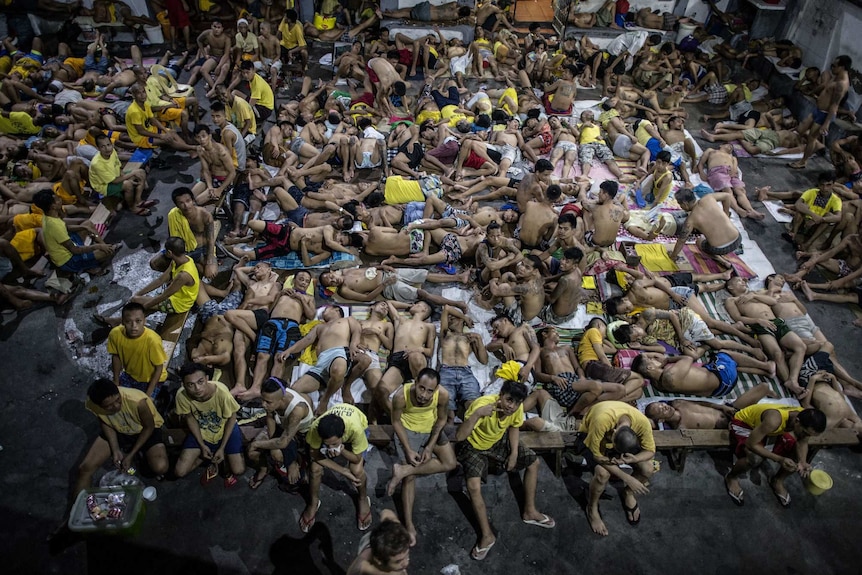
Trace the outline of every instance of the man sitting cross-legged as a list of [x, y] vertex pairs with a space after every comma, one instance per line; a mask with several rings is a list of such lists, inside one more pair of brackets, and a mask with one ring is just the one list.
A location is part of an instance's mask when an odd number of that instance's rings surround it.
[[465, 473], [469, 497], [480, 529], [479, 539], [470, 554], [473, 560], [482, 561], [496, 542], [488, 517], [486, 506], [481, 491], [481, 485], [492, 465], [497, 469], [502, 468], [509, 472], [524, 469], [524, 500], [522, 518], [524, 523], [548, 529], [555, 527], [554, 519], [536, 510], [535, 497], [537, 488], [539, 460], [534, 452], [520, 443], [520, 428], [525, 421], [523, 404], [528, 392], [526, 385], [515, 381], [505, 380], [499, 394], [486, 395], [473, 402], [456, 434], [456, 453]]
[[454, 450], [443, 429], [447, 422], [449, 393], [441, 384], [439, 374], [431, 368], [425, 368], [419, 372], [414, 383], [407, 383], [392, 398], [392, 420], [395, 433], [402, 450], [404, 464], [394, 463], [393, 476], [387, 487], [387, 494], [391, 496], [402, 481], [402, 500], [405, 525], [411, 537], [411, 545], [415, 545], [417, 532], [413, 520], [413, 507], [415, 496], [415, 477], [449, 472], [457, 466]]

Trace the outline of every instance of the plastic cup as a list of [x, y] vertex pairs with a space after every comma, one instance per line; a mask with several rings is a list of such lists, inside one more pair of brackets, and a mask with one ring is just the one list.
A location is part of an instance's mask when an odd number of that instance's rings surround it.
[[157, 499], [157, 491], [155, 487], [149, 486], [144, 489], [142, 495], [145, 500], [151, 502]]

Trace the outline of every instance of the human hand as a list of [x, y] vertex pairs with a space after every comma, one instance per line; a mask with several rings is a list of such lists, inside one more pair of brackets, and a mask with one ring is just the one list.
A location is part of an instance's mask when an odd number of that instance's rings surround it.
[[201, 457], [204, 459], [208, 460], [212, 460], [213, 458], [213, 454], [209, 447], [205, 445], [203, 445], [201, 449]]
[[495, 404], [487, 404], [477, 409], [473, 414], [480, 418], [489, 416], [493, 414], [496, 408]]
[[798, 465], [796, 461], [790, 458], [783, 458], [781, 461], [781, 465], [784, 470], [788, 472], [793, 472], [797, 471], [797, 465]]
[[388, 277], [383, 281], [383, 285], [386, 286], [390, 286], [394, 285], [397, 281], [398, 280], [397, 276], [393, 275]]
[[112, 454], [112, 460], [115, 466], [119, 469], [121, 468], [124, 458], [124, 454], [118, 450]]
[[797, 464], [797, 470], [802, 478], [807, 478], [810, 474], [812, 467], [810, 464], [802, 462]]
[[568, 383], [562, 377], [556, 376], [552, 376], [552, 380], [554, 384], [555, 384], [560, 388], [562, 389], [566, 387], [566, 383]]
[[359, 480], [353, 473], [348, 470], [345, 469], [343, 473], [344, 476], [353, 483], [354, 486], [358, 487], [361, 485], [362, 481]]
[[406, 459], [409, 464], [413, 466], [417, 466], [422, 463], [422, 458], [420, 454], [412, 450], [408, 449], [406, 452]]
[[506, 471], [514, 471], [517, 465], [517, 458], [518, 454], [517, 451], [513, 451], [509, 456], [507, 460], [506, 467]]
[[628, 478], [623, 480], [629, 488], [637, 495], [644, 495], [649, 493], [649, 489], [640, 481], [633, 477], [628, 475], [625, 476]]
[[225, 460], [225, 456], [224, 449], [220, 448], [213, 454], [212, 459], [212, 463], [214, 464], [218, 464]]
[[124, 472], [129, 470], [133, 465], [133, 455], [126, 455], [122, 460], [120, 464], [119, 469]]
[[432, 450], [427, 445], [421, 449], [419, 456], [420, 455], [419, 463], [420, 465], [430, 460], [432, 456]]
[[519, 381], [524, 382], [529, 378], [531, 372], [532, 371], [526, 367], [528, 366], [523, 366], [519, 371], [518, 375], [519, 379]]

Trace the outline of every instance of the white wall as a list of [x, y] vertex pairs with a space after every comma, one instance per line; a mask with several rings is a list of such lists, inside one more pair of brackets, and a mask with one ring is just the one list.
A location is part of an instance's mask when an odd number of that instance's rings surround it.
[[837, 55], [848, 54], [853, 60], [853, 69], [862, 70], [862, 43], [859, 38], [862, 33], [862, 8], [843, 0], [797, 0], [797, 9], [794, 16], [785, 29], [784, 36], [803, 48], [803, 61], [806, 66], [816, 66], [824, 69]]

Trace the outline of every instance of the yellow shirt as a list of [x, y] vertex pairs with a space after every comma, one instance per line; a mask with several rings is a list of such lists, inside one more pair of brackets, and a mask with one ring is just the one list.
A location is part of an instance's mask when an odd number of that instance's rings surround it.
[[180, 415], [193, 414], [200, 428], [202, 440], [212, 444], [218, 444], [223, 437], [225, 424], [239, 409], [239, 405], [225, 385], [220, 382], [212, 381], [216, 388], [216, 392], [208, 400], [201, 402], [191, 399], [187, 394], [185, 389], [181, 387], [176, 396], [176, 413]]
[[118, 157], [116, 150], [113, 150], [111, 156], [105, 159], [100, 152], [96, 154], [91, 161], [89, 172], [90, 184], [93, 189], [101, 194], [106, 194], [108, 185], [121, 175], [121, 163]]
[[148, 130], [152, 128], [150, 121], [154, 116], [149, 102], [145, 102], [144, 107], [139, 106], [137, 102], [132, 102], [127, 111], [126, 116], [126, 126], [129, 137], [133, 143], [135, 143], [145, 137], [138, 132], [134, 125], [139, 125]]
[[190, 227], [188, 220], [182, 213], [178, 207], [173, 207], [168, 214], [168, 218], [169, 236], [181, 237], [184, 240], [187, 252], [194, 251], [198, 246], [197, 239]]
[[800, 198], [807, 204], [809, 208], [815, 215], [824, 216], [834, 212], [840, 212], [842, 209], [842, 202], [839, 196], [833, 193], [828, 198], [825, 202], [818, 197], [818, 188], [813, 188], [805, 191]]
[[653, 126], [653, 124], [647, 120], [642, 120], [638, 123], [638, 127], [635, 132], [635, 136], [639, 143], [645, 146], [649, 140], [654, 137], [647, 132], [647, 127]]
[[787, 432], [787, 424], [789, 413], [802, 411], [803, 407], [795, 407], [779, 404], [760, 403], [744, 408], [736, 413], [732, 418], [742, 422], [753, 429], [760, 425], [762, 418], [764, 412], [770, 410], [778, 411], [781, 416], [781, 423], [777, 430], [768, 434], [770, 436], [777, 436]]
[[96, 415], [98, 419], [113, 429], [118, 433], [126, 435], [138, 435], [143, 429], [138, 410], [138, 404], [143, 400], [147, 401], [147, 406], [153, 418], [156, 430], [161, 428], [165, 422], [156, 409], [151, 399], [142, 391], [136, 389], [120, 387], [119, 391], [121, 398], [121, 410], [114, 414], [108, 414], [102, 407], [95, 404], [88, 398], [85, 403], [85, 408]]
[[467, 119], [467, 116], [457, 111], [458, 107], [454, 105], [447, 105], [442, 108], [441, 111], [442, 118], [448, 120], [448, 125], [451, 127], [455, 127], [459, 121]]
[[578, 127], [580, 131], [580, 136], [579, 143], [583, 145], [597, 142], [601, 142], [601, 131], [598, 125], [591, 125], [579, 124]]
[[[522, 403], [513, 414], [500, 420], [498, 413], [495, 411], [489, 416], [481, 418], [477, 422], [467, 440], [475, 449], [483, 451], [488, 450], [501, 440], [509, 427], [521, 427], [525, 420]], [[482, 396], [473, 402], [465, 414], [465, 420], [481, 407], [495, 404], [499, 398], [498, 394]]]
[[[501, 95], [498, 101], [498, 106], [511, 116], [516, 116], [518, 109], [518, 98], [516, 88], [507, 87]], [[508, 96], [514, 103], [514, 110], [510, 109], [509, 104], [505, 101]]]
[[270, 110], [274, 110], [274, 98], [272, 90], [270, 86], [262, 77], [255, 73], [250, 83], [250, 98], [256, 100], [256, 103]]
[[605, 443], [606, 437], [616, 426], [621, 417], [628, 416], [632, 423], [631, 428], [639, 438], [643, 451], [656, 451], [650, 420], [636, 408], [626, 403], [618, 401], [603, 401], [594, 405], [587, 413], [581, 425], [580, 432], [586, 432], [585, 445], [594, 455], [605, 455], [613, 446]]
[[[136, 381], [143, 383], [148, 383], [156, 368], [163, 365], [167, 360], [160, 336], [150, 328], [146, 328], [141, 336], [133, 339], [126, 336], [124, 325], [114, 327], [110, 332], [107, 342], [107, 350], [109, 354], [118, 356], [123, 366], [123, 371]], [[167, 379], [167, 370], [162, 369], [159, 380], [161, 383]]]
[[35, 227], [18, 231], [10, 241], [11, 246], [16, 250], [23, 261], [26, 261], [36, 256], [38, 252], [38, 228]]
[[619, 117], [619, 112], [614, 107], [610, 110], [605, 110], [601, 112], [598, 118], [598, 122], [602, 127], [607, 128], [607, 126], [615, 117]]
[[292, 49], [301, 46], [306, 46], [303, 29], [299, 22], [296, 22], [291, 28], [286, 21], [282, 20], [278, 28], [278, 32], [280, 32], [282, 37], [280, 41], [281, 45], [287, 49]]
[[259, 48], [259, 44], [257, 36], [253, 33], [250, 30], [244, 38], [238, 31], [235, 36], [235, 44], [241, 51], [241, 53], [251, 55]]
[[410, 393], [414, 383], [403, 384], [403, 392], [405, 400], [405, 407], [401, 416], [401, 422], [404, 427], [409, 430], [418, 433], [431, 433], [433, 427], [437, 420], [437, 412], [439, 393], [439, 387], [434, 393], [431, 402], [426, 406], [417, 406], [412, 403]]
[[25, 214], [20, 214], [13, 217], [13, 225], [17, 232], [37, 228], [41, 228], [44, 216], [40, 213], [29, 213]]
[[577, 353], [579, 363], [583, 366], [590, 361], [599, 360], [599, 357], [594, 348], [594, 344], [602, 345], [603, 337], [600, 331], [596, 328], [589, 328], [583, 335], [578, 347]]
[[171, 278], [174, 279], [180, 272], [185, 272], [192, 276], [194, 282], [191, 286], [187, 285], [182, 286], [179, 291], [170, 296], [170, 300], [174, 310], [177, 313], [182, 313], [190, 309], [194, 304], [197, 297], [200, 286], [199, 274], [194, 261], [190, 257], [187, 261], [178, 267], [173, 262], [171, 265]]
[[245, 100], [236, 96], [230, 107], [231, 121], [240, 131], [247, 120], [250, 120], [249, 134], [257, 134], [257, 129], [255, 117], [250, 104]]
[[313, 449], [319, 449], [322, 445], [322, 439], [317, 430], [321, 417], [332, 414], [337, 415], [344, 422], [345, 430], [341, 440], [344, 445], [349, 447], [351, 452], [358, 455], [364, 453], [368, 448], [366, 433], [368, 427], [367, 418], [356, 406], [342, 403], [331, 408], [314, 421], [306, 437], [307, 444]]
[[402, 176], [392, 176], [386, 179], [384, 190], [384, 197], [387, 204], [392, 205], [403, 204], [416, 201], [425, 201], [425, 197], [422, 191], [420, 183], [416, 180], [406, 179]]
[[41, 129], [33, 123], [33, 119], [27, 112], [19, 111], [8, 112], [8, 118], [0, 114], [0, 132], [7, 134], [20, 135], [34, 135], [39, 133]]
[[60, 267], [67, 263], [72, 257], [72, 253], [62, 244], [71, 238], [65, 223], [59, 218], [44, 216], [42, 225], [43, 233], [43, 237], [48, 257], [55, 266]]
[[420, 125], [427, 120], [439, 121], [442, 117], [440, 110], [434, 110], [424, 109], [417, 115], [416, 120], [416, 124]]

